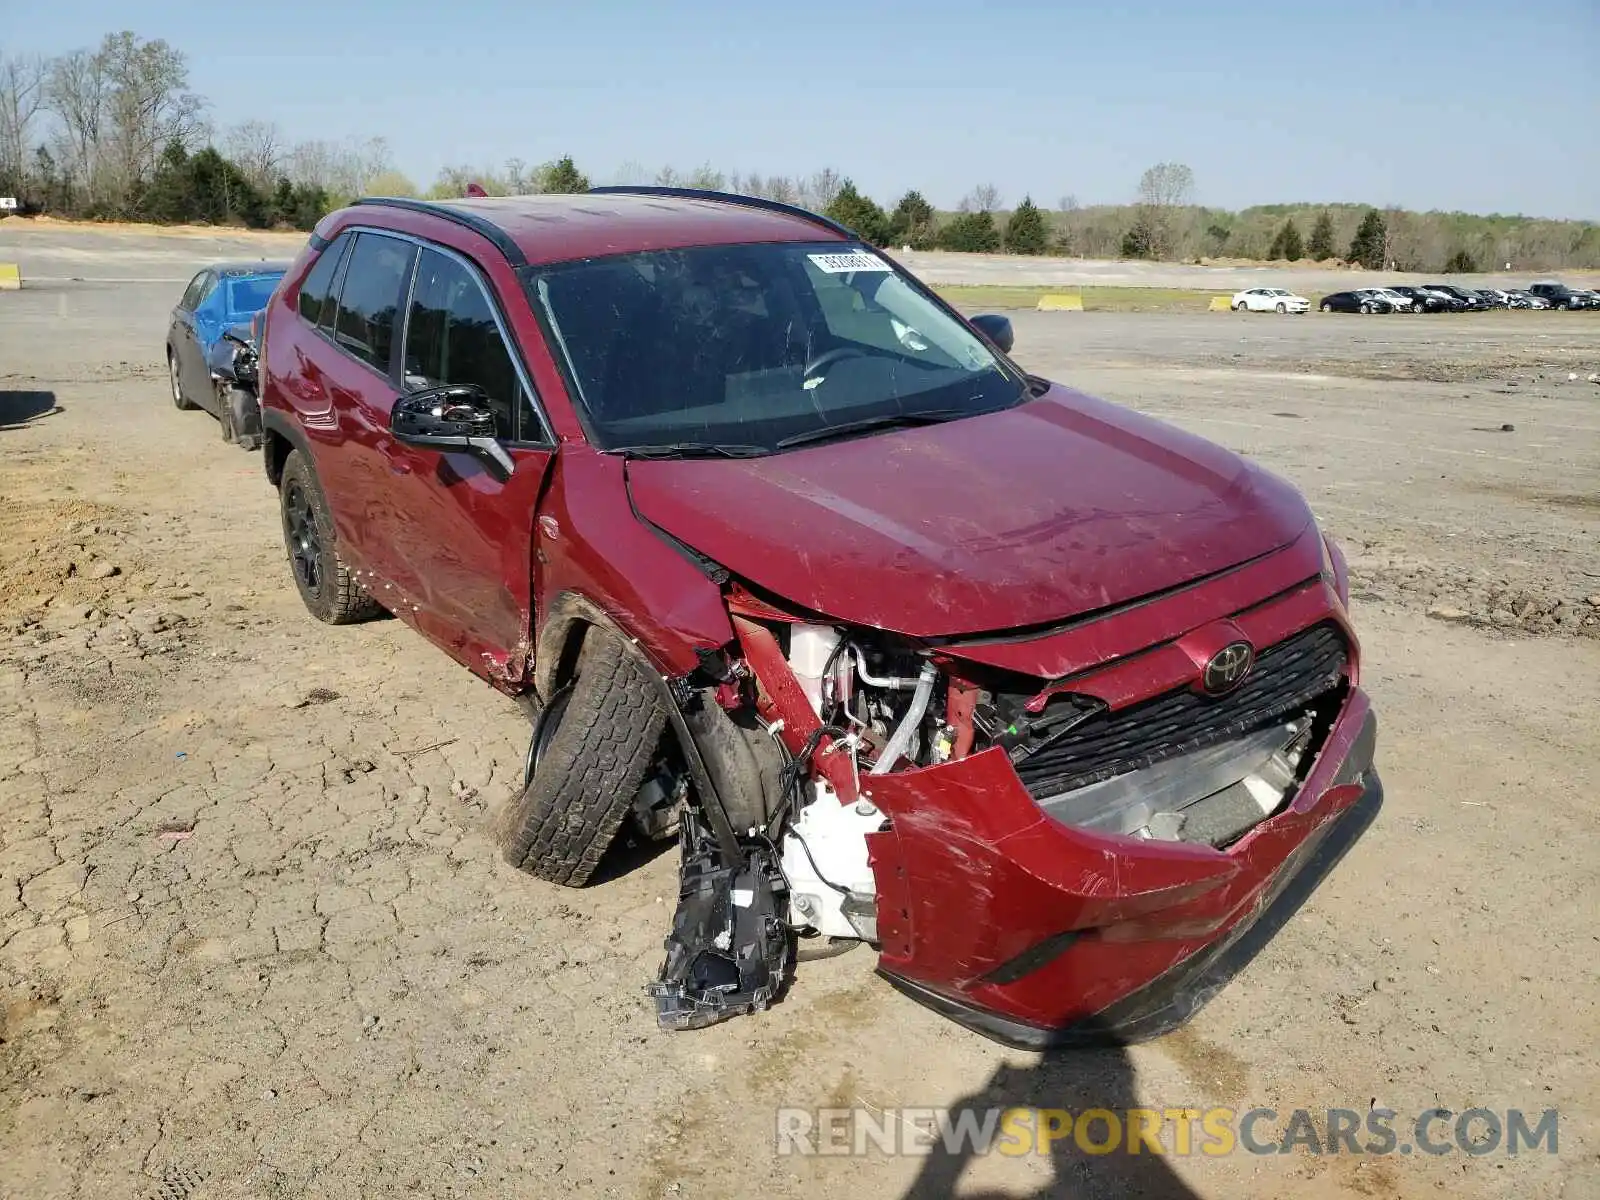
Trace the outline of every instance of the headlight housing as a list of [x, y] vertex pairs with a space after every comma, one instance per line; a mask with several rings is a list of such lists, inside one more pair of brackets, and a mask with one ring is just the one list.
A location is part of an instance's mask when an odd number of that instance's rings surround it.
[[1342, 550], [1334, 540], [1323, 533], [1322, 538], [1322, 576], [1334, 589], [1343, 607], [1349, 609], [1349, 586], [1348, 565]]

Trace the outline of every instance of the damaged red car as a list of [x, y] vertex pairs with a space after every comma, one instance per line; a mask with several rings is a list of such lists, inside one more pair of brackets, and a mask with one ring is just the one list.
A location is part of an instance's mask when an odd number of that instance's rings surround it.
[[622, 829], [681, 842], [680, 900], [653, 995], [663, 1027], [690, 1028], [769, 1005], [813, 940], [858, 939], [877, 947], [881, 974], [915, 999], [1007, 1043], [1030, 1046], [1147, 1036], [1183, 1020], [1302, 899], [1370, 820], [1382, 798], [1342, 556], [1290, 485], [1236, 455], [1173, 427], [1027, 373], [1010, 358], [1012, 329], [1004, 317], [962, 317], [883, 254], [821, 216], [765, 200], [671, 189], [613, 188], [576, 196], [362, 201], [324, 218], [267, 308], [260, 354], [265, 470], [279, 493], [292, 576], [312, 614], [335, 625], [390, 611], [531, 713], [525, 786], [498, 817], [497, 834], [513, 865], [558, 884], [583, 885]]

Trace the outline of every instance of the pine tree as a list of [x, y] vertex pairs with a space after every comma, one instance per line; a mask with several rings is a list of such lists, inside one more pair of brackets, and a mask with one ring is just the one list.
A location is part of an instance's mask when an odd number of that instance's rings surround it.
[[590, 180], [577, 169], [572, 156], [568, 155], [546, 165], [538, 171], [540, 191], [547, 194], [562, 193], [580, 193], [590, 191]]
[[1268, 259], [1295, 261], [1301, 258], [1304, 250], [1300, 233], [1291, 218], [1285, 221], [1284, 225], [1278, 230], [1270, 246], [1268, 254]]
[[938, 243], [941, 248], [954, 251], [977, 252], [993, 252], [1001, 247], [1001, 235], [994, 223], [992, 213], [986, 211], [962, 212], [939, 232]]
[[879, 246], [887, 245], [890, 235], [890, 221], [880, 206], [857, 190], [852, 181], [847, 179], [842, 182], [836, 195], [824, 211], [824, 215], [851, 230], [868, 243]]
[[907, 245], [916, 250], [932, 248], [936, 241], [937, 233], [933, 208], [917, 190], [907, 191], [897, 204], [889, 222], [890, 241], [895, 245]]
[[1004, 247], [1013, 254], [1038, 255], [1045, 253], [1048, 245], [1048, 231], [1042, 211], [1029, 198], [1025, 196], [1013, 213], [1007, 224], [1004, 235]]
[[1124, 235], [1121, 245], [1121, 254], [1123, 258], [1147, 259], [1156, 257], [1156, 234], [1149, 221], [1141, 215]]
[[1319, 215], [1313, 227], [1307, 247], [1307, 256], [1318, 263], [1334, 258], [1334, 230], [1330, 215], [1325, 209]]
[[1375, 209], [1369, 209], [1359, 225], [1350, 247], [1347, 259], [1369, 269], [1378, 270], [1384, 266], [1384, 253], [1386, 237], [1386, 224], [1380, 212]]

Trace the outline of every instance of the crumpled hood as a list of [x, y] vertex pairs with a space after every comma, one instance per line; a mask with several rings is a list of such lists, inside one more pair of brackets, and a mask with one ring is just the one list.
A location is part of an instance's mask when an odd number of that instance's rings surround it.
[[1054, 387], [1045, 396], [1004, 412], [809, 447], [760, 458], [631, 461], [627, 473], [634, 506], [643, 517], [743, 578], [792, 602], [848, 622], [924, 637], [998, 631], [1055, 621], [1149, 595], [1273, 551], [1294, 541], [1312, 519], [1305, 503], [1290, 485], [1213, 444], [1161, 422], [1064, 388]]

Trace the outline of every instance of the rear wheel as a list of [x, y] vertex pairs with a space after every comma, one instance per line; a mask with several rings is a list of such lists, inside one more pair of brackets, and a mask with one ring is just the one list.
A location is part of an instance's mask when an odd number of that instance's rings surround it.
[[546, 881], [577, 887], [587, 882], [627, 816], [659, 746], [667, 721], [659, 684], [642, 661], [618, 636], [594, 627], [585, 634], [573, 683], [549, 708], [537, 731], [531, 758], [532, 774], [523, 790], [498, 816], [496, 833], [506, 862]]
[[1320, 311], [1323, 313], [1329, 313], [1333, 311], [1331, 305], [1324, 301], [1320, 306]]
[[298, 450], [291, 453], [285, 463], [279, 486], [283, 529], [288, 556], [298, 590], [308, 610], [318, 620], [331, 624], [348, 624], [370, 619], [383, 611], [361, 585], [339, 555], [331, 515], [309, 460]]
[[1247, 311], [1247, 304], [1243, 301], [1235, 301], [1232, 306], [1234, 311], [1237, 312]]
[[185, 411], [192, 410], [197, 407], [186, 395], [181, 382], [179, 365], [174, 351], [170, 346], [167, 351], [167, 358], [172, 400], [175, 407], [180, 410]]

